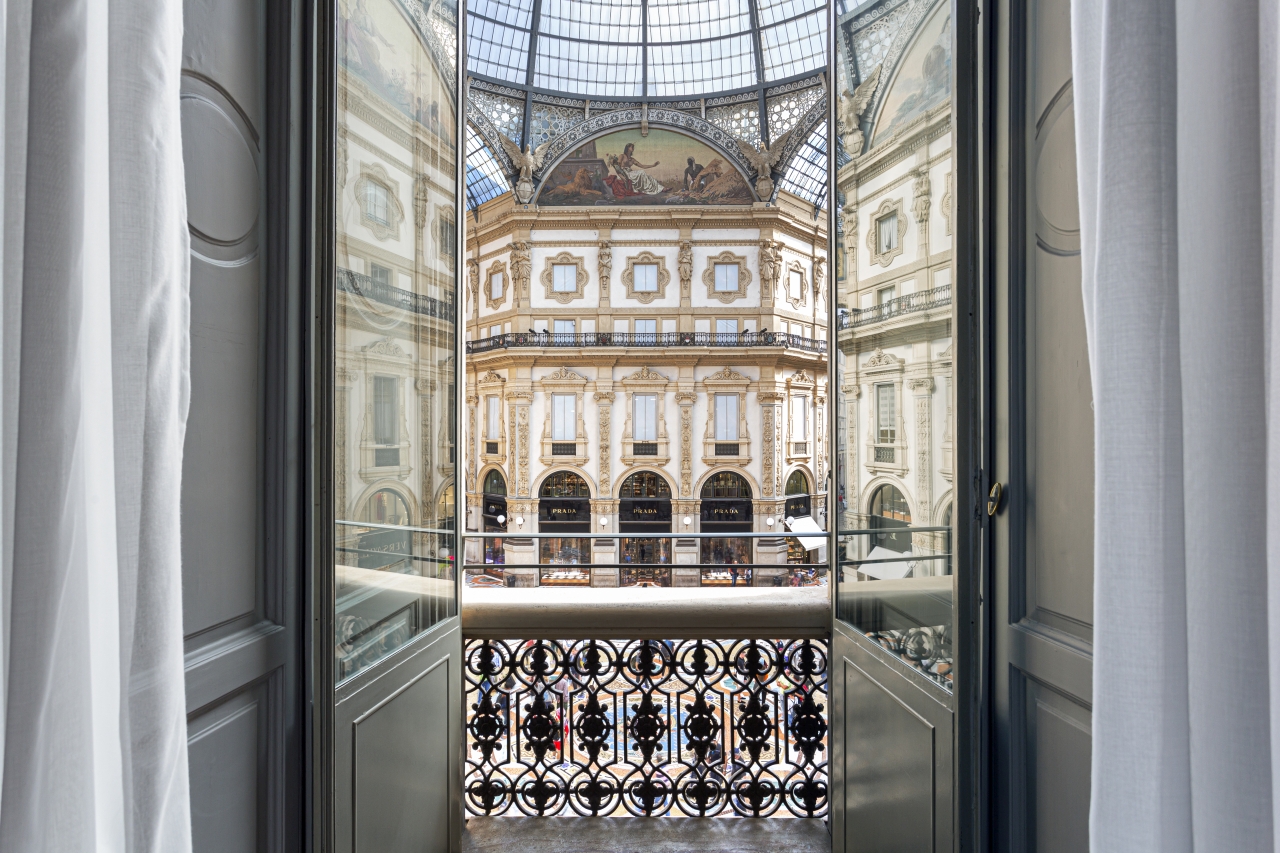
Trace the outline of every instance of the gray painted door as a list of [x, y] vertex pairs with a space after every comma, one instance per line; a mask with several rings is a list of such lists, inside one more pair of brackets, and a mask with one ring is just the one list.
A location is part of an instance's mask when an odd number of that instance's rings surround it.
[[298, 559], [291, 546], [296, 518], [287, 484], [296, 481], [287, 461], [296, 450], [297, 423], [287, 417], [297, 403], [283, 380], [285, 341], [273, 331], [293, 303], [289, 277], [273, 266], [280, 255], [267, 243], [287, 205], [271, 194], [266, 165], [289, 116], [270, 107], [267, 82], [288, 50], [269, 51], [275, 29], [261, 0], [186, 0], [181, 102], [191, 245], [191, 400], [184, 456], [182, 508], [184, 623], [193, 835], [197, 852], [297, 849], [301, 763], [298, 728], [296, 583]]
[[1011, 58], [1000, 105], [1008, 118], [1008, 184], [996, 198], [1007, 199], [1005, 263], [996, 278], [995, 457], [991, 479], [1006, 482], [1005, 505], [993, 522], [992, 685], [996, 756], [992, 836], [998, 850], [1078, 853], [1088, 848], [1092, 637], [1093, 429], [1090, 380], [1082, 303], [1072, 90], [1069, 0], [1013, 0], [1002, 7], [1001, 55]]

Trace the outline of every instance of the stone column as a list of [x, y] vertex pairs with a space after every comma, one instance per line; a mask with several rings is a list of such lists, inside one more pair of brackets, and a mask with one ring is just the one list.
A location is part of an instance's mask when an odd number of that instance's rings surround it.
[[[700, 527], [699, 502], [695, 500], [679, 500], [673, 502], [672, 532], [675, 537], [673, 543], [672, 587], [697, 587], [701, 585], [701, 570], [700, 566], [701, 540], [694, 538], [679, 538], [680, 534], [699, 532]], [[683, 524], [686, 517], [690, 519], [690, 525]], [[689, 409], [682, 405], [682, 415]]]
[[692, 436], [694, 407], [697, 397], [696, 391], [688, 389], [677, 390], [675, 398], [680, 410], [680, 457], [679, 494], [681, 498], [693, 498], [693, 478], [694, 446]]
[[477, 394], [468, 394], [466, 398], [467, 407], [467, 417], [464, 425], [465, 429], [462, 446], [465, 462], [464, 473], [467, 492], [477, 492], [476, 475], [478, 468], [478, 456], [479, 448], [477, 438], [477, 424], [476, 413], [479, 399]]
[[[762, 538], [755, 540], [755, 562], [760, 565], [753, 571], [753, 586], [774, 586], [778, 577], [785, 577], [788, 572], [787, 559], [787, 545], [783, 535], [771, 538]], [[753, 505], [754, 531], [758, 533], [785, 533], [785, 527], [782, 515], [785, 505], [779, 490], [776, 500], [754, 500]], [[766, 523], [769, 518], [774, 518], [773, 526]]]
[[761, 409], [761, 497], [770, 498], [783, 495], [782, 474], [784, 467], [782, 451], [782, 415], [781, 406], [784, 400], [784, 394], [776, 391], [760, 391], [757, 396]]
[[[619, 558], [619, 539], [592, 539], [592, 564], [606, 564], [591, 568], [591, 587], [617, 587], [620, 583], [620, 571], [617, 565]], [[592, 523], [592, 533], [616, 533], [618, 524], [618, 501], [609, 499], [591, 500]], [[607, 524], [601, 524], [601, 519], [607, 520]]]
[[[597, 404], [598, 428], [598, 497], [603, 498], [612, 495], [611, 462], [611, 415], [615, 394], [610, 390], [597, 390], [594, 394], [594, 399]], [[597, 387], [601, 384], [598, 380]]]
[[[534, 539], [527, 537], [521, 537], [519, 533], [531, 531], [536, 516], [529, 502], [517, 502], [508, 500], [507, 530], [509, 534], [515, 532], [515, 536], [508, 535], [503, 541], [505, 566], [504, 575], [508, 578], [515, 577], [515, 587], [539, 587], [539, 571], [536, 567], [538, 560], [538, 549]], [[511, 568], [511, 566], [525, 566], [529, 568]], [[523, 524], [519, 524], [517, 520], [523, 518]]]

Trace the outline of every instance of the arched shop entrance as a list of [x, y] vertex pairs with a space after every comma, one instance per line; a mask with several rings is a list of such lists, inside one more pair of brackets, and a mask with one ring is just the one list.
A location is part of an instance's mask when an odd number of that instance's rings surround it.
[[[489, 471], [483, 482], [482, 493], [482, 512], [483, 532], [505, 533], [507, 529], [507, 510], [505, 478], [497, 469]], [[504, 564], [503, 540], [501, 536], [484, 538], [484, 561], [486, 565]]]
[[[795, 529], [801, 518], [811, 517], [811, 499], [809, 481], [803, 471], [797, 469], [788, 477], [785, 488], [785, 501], [784, 516], [790, 529]], [[786, 538], [787, 546], [787, 563], [795, 565], [804, 565], [818, 562], [817, 555], [820, 540], [811, 537], [803, 540], [793, 535]]]
[[539, 491], [539, 533], [558, 535], [539, 539], [540, 585], [585, 586], [590, 584], [590, 539], [570, 535], [591, 533], [590, 490], [585, 480], [575, 473], [563, 471], [554, 473], [545, 478]]
[[[734, 534], [752, 532], [753, 523], [752, 492], [750, 485], [742, 475], [732, 471], [719, 471], [706, 480], [701, 490], [700, 525], [701, 533]], [[753, 549], [751, 539], [731, 536], [723, 538], [706, 538], [701, 540], [701, 562], [704, 566], [702, 579], [704, 584], [750, 584], [752, 580]], [[726, 567], [722, 569], [706, 568], [712, 565]]]
[[355, 545], [357, 559], [355, 565], [360, 568], [390, 571], [406, 574], [417, 574], [419, 570], [413, 565], [412, 552], [412, 532], [402, 529], [388, 529], [383, 525], [398, 528], [408, 527], [411, 523], [409, 508], [404, 498], [393, 489], [381, 489], [370, 496], [361, 513], [360, 521], [369, 526], [355, 528], [359, 531]]
[[911, 553], [912, 536], [908, 529], [911, 523], [911, 513], [905, 497], [894, 485], [886, 484], [877, 489], [873, 495], [869, 508], [869, 529], [880, 531], [872, 535], [872, 548], [881, 547], [901, 553]]
[[670, 486], [662, 476], [653, 472], [642, 471], [634, 473], [625, 479], [620, 487], [619, 520], [621, 573], [619, 582], [624, 586], [670, 586], [671, 541], [670, 537], [672, 513]]

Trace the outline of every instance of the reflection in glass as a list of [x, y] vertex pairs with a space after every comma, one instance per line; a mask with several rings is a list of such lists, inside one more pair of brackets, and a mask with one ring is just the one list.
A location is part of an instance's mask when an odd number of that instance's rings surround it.
[[[866, 6], [850, 6], [839, 14], [835, 76], [838, 85], [835, 198], [836, 407], [835, 490], [838, 513], [837, 616], [941, 686], [950, 689], [952, 612], [951, 499], [954, 490], [952, 312], [953, 178], [950, 3], [934, 0], [910, 31], [899, 31], [906, 19], [887, 18]], [[789, 543], [788, 558], [800, 555]]]
[[341, 681], [376, 663], [440, 620], [456, 614], [453, 461], [456, 225], [455, 126], [456, 3], [446, 0], [423, 5], [407, 0], [340, 0], [336, 41], [335, 232], [334, 499], [336, 520], [336, 678]]

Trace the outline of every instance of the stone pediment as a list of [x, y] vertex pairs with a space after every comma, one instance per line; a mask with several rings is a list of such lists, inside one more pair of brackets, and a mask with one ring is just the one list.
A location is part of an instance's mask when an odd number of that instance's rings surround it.
[[645, 366], [625, 379], [628, 382], [634, 381], [639, 382], [667, 382], [671, 380], [646, 366]]

